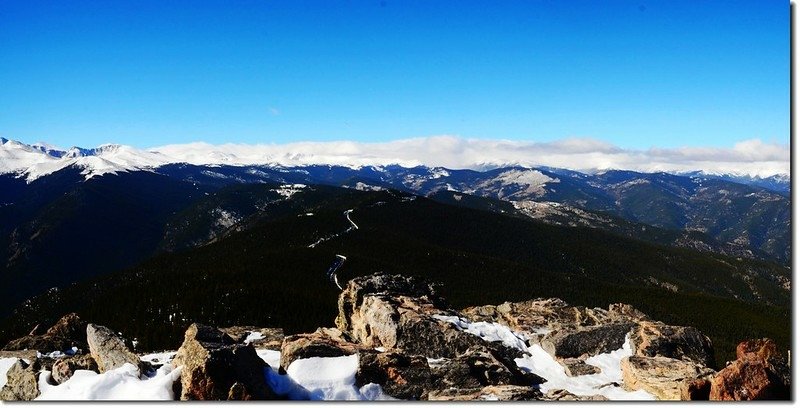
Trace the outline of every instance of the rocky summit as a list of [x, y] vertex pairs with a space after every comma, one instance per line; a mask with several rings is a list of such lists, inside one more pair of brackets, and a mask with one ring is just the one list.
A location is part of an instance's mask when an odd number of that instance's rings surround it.
[[454, 311], [440, 294], [438, 286], [419, 278], [399, 275], [375, 274], [349, 280], [340, 294], [334, 326], [285, 336], [282, 329], [245, 326], [218, 328], [199, 323], [190, 324], [177, 351], [136, 355], [119, 333], [102, 326], [83, 322], [76, 314], [67, 315], [48, 331], [33, 330], [29, 336], [9, 342], [0, 356], [1, 396], [2, 400], [74, 399], [274, 400], [279, 399], [379, 399], [464, 401], [477, 400], [549, 400], [558, 401], [632, 399], [688, 400], [730, 400], [789, 399], [791, 378], [787, 360], [771, 339], [744, 340], [737, 348], [737, 359], [719, 371], [713, 370], [714, 350], [709, 338], [695, 328], [670, 325], [651, 319], [631, 305], [613, 304], [604, 309], [573, 306], [554, 298], [476, 306]]

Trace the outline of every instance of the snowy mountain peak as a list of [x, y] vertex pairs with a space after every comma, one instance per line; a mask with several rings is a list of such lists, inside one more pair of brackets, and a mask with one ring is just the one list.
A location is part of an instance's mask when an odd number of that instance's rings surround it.
[[25, 177], [28, 182], [68, 167], [77, 167], [82, 169], [81, 174], [85, 175], [86, 179], [105, 174], [136, 170], [149, 170], [175, 161], [167, 159], [163, 154], [140, 150], [129, 146], [114, 144], [105, 144], [96, 148], [88, 149], [74, 146], [64, 151], [56, 147], [43, 143], [38, 143], [31, 145], [3, 138], [0, 147], [0, 174], [15, 173], [21, 177]]

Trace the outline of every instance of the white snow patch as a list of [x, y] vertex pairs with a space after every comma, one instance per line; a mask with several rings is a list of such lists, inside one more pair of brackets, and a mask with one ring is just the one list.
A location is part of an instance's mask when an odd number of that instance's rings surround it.
[[167, 364], [158, 369], [153, 377], [149, 378], [138, 374], [138, 368], [132, 364], [127, 363], [121, 367], [100, 374], [87, 370], [76, 370], [72, 377], [64, 383], [55, 386], [48, 383], [50, 371], [43, 371], [39, 378], [39, 386], [41, 393], [37, 400], [173, 400], [172, 384], [180, 377], [180, 368], [173, 369], [171, 365]]
[[220, 208], [216, 208], [212, 211], [212, 215], [216, 217], [215, 226], [225, 229], [229, 228], [238, 223], [242, 219], [238, 215], [233, 212]]
[[471, 322], [468, 320], [457, 316], [437, 315], [433, 315], [431, 316], [439, 320], [448, 322], [455, 325], [459, 329], [480, 337], [487, 341], [500, 341], [506, 346], [526, 351], [527, 345], [521, 334], [514, 333], [511, 329], [506, 326], [493, 322]]
[[358, 368], [358, 355], [336, 357], [317, 357], [296, 360], [289, 365], [286, 376], [279, 375], [274, 369], [266, 370], [267, 381], [271, 388], [279, 395], [285, 395], [292, 399], [333, 400], [388, 400], [393, 399], [385, 394], [380, 386], [373, 383], [367, 384], [360, 388], [355, 387], [355, 375]]
[[430, 179], [437, 179], [442, 177], [446, 177], [450, 176], [450, 174], [446, 169], [439, 167], [435, 167], [437, 168], [430, 169]]
[[632, 355], [633, 351], [628, 337], [621, 349], [601, 354], [585, 359], [586, 363], [596, 366], [601, 369], [600, 373], [573, 377], [567, 376], [565, 369], [537, 344], [531, 345], [527, 350], [531, 356], [514, 359], [519, 367], [545, 378], [546, 382], [540, 385], [540, 389], [544, 394], [552, 390], [562, 389], [579, 396], [603, 395], [611, 400], [654, 400], [654, 396], [642, 390], [631, 392], [613, 384], [623, 384], [620, 366], [621, 359]]
[[[623, 383], [620, 363], [623, 358], [633, 355], [629, 335], [621, 349], [587, 358], [586, 363], [596, 366], [601, 369], [601, 373], [572, 377], [567, 376], [564, 368], [551, 356], [537, 344], [527, 347], [523, 335], [514, 332], [508, 327], [498, 323], [474, 322], [455, 316], [434, 315], [433, 317], [453, 324], [461, 330], [478, 336], [488, 341], [501, 341], [506, 345], [520, 350], [530, 355], [514, 360], [520, 368], [535, 373], [548, 381], [540, 385], [541, 392], [546, 393], [551, 390], [563, 389], [580, 396], [602, 395], [612, 400], [653, 400], [654, 396], [642, 390], [632, 392], [624, 390], [619, 384]], [[545, 333], [550, 330], [541, 327], [535, 334]]]
[[166, 351], [155, 353], [151, 353], [139, 356], [140, 360], [151, 363], [156, 364], [166, 364], [170, 363], [175, 356], [178, 351]]
[[256, 352], [259, 357], [273, 368], [277, 369], [280, 365], [280, 358], [281, 356], [280, 351], [275, 350], [263, 349], [256, 349]]
[[286, 199], [288, 199], [293, 195], [299, 192], [307, 187], [306, 185], [302, 184], [283, 184], [279, 188], [271, 190], [276, 192], [282, 196]]
[[260, 332], [250, 332], [244, 340], [244, 344], [249, 344], [257, 340], [265, 339], [262, 333]]
[[0, 389], [6, 384], [7, 380], [7, 372], [14, 364], [18, 359], [16, 358], [0, 358]]
[[361, 182], [357, 182], [354, 187], [356, 190], [363, 191], [383, 191], [386, 189], [385, 188], [368, 184]]

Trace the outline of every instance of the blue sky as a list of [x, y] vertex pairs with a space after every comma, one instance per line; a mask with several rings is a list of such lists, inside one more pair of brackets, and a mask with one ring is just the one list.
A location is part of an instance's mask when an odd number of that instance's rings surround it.
[[144, 147], [193, 141], [255, 143], [345, 140], [368, 142], [447, 134], [470, 138], [504, 139], [546, 142], [572, 137], [595, 138], [626, 148], [698, 146], [731, 146], [737, 141], [756, 138], [775, 143], [789, 143], [789, 6], [787, 1], [643, 1], [599, 1], [529, 0], [516, 2], [476, 1], [139, 1], [111, 2], [2, 0], [0, 8], [0, 136], [30, 142], [43, 140], [64, 147], [112, 142]]

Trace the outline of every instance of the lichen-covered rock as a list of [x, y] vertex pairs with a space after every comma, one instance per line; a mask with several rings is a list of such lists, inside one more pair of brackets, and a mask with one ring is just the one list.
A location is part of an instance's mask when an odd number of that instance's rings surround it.
[[[441, 320], [440, 316], [458, 316], [457, 312], [443, 308], [444, 302], [435, 292], [432, 285], [427, 284], [420, 280], [394, 275], [372, 275], [352, 280], [339, 296], [340, 314], [337, 318], [338, 327], [349, 334], [353, 340], [369, 348], [398, 349], [412, 355], [423, 355], [436, 358], [454, 358], [475, 346], [484, 346], [499, 350], [508, 348], [499, 343], [491, 345], [480, 337], [463, 331], [449, 322]], [[521, 356], [520, 350], [508, 350], [502, 351], [513, 358]]]
[[79, 355], [59, 358], [53, 363], [51, 375], [53, 379], [57, 384], [61, 384], [70, 379], [76, 370], [87, 370], [100, 373], [97, 363], [91, 355], [85, 354], [83, 355]]
[[174, 367], [181, 367], [180, 392], [175, 392], [183, 400], [224, 400], [228, 399], [249, 400], [274, 399], [274, 394], [265, 382], [264, 369], [269, 367], [256, 353], [252, 346], [238, 344], [229, 336], [220, 330], [206, 325], [192, 324], [186, 331], [183, 342], [172, 362]]
[[474, 390], [490, 385], [504, 385], [531, 386], [539, 384], [545, 381], [537, 375], [522, 370], [511, 360], [494, 349], [483, 346], [475, 346], [455, 358], [447, 359], [431, 368], [432, 375], [433, 389], [439, 390], [448, 389], [458, 389], [468, 393]]
[[569, 376], [578, 376], [585, 375], [596, 374], [601, 372], [600, 368], [586, 363], [583, 359], [570, 358], [557, 361], [564, 367], [565, 373]]
[[[279, 328], [262, 328], [254, 326], [235, 326], [226, 328], [220, 328], [220, 330], [226, 333], [237, 343], [247, 343], [252, 345], [258, 349], [280, 350], [285, 335], [283, 329]], [[253, 339], [248, 340], [248, 336]]]
[[90, 354], [97, 364], [98, 369], [101, 373], [118, 368], [127, 363], [132, 364], [141, 370], [143, 366], [139, 358], [127, 348], [123, 340], [118, 337], [113, 331], [106, 327], [92, 324], [88, 324], [86, 330], [87, 338]]
[[687, 361], [664, 357], [653, 357], [631, 356], [622, 360], [621, 365], [624, 388], [633, 391], [641, 389], [654, 395], [661, 400], [680, 400], [684, 383], [701, 378], [706, 378], [713, 374], [713, 370], [699, 364]]
[[690, 361], [707, 366], [714, 366], [714, 354], [711, 340], [696, 328], [691, 327], [673, 326], [658, 322], [641, 322], [631, 335], [631, 341], [635, 355], [647, 357], [654, 357], [658, 356]]
[[339, 312], [336, 319], [336, 325], [342, 332], [351, 332], [351, 317], [357, 314], [357, 310], [360, 306], [364, 297], [368, 295], [379, 295], [396, 296], [401, 295], [420, 299], [436, 308], [443, 309], [447, 308], [445, 300], [438, 294], [438, 285], [415, 277], [377, 273], [372, 275], [360, 277], [350, 280], [339, 297], [338, 302]]
[[359, 353], [359, 366], [356, 375], [356, 386], [360, 387], [369, 383], [379, 384], [385, 393], [393, 398], [418, 400], [427, 398], [427, 390], [431, 384], [431, 370], [425, 357], [419, 356], [409, 356], [399, 352], [392, 351], [379, 353], [371, 350], [365, 350]]
[[280, 366], [281, 370], [286, 370], [294, 360], [313, 357], [336, 357], [356, 354], [361, 350], [368, 348], [352, 342], [346, 334], [335, 328], [318, 328], [314, 333], [306, 333], [288, 336], [284, 338], [281, 348], [281, 355]]
[[543, 338], [540, 343], [543, 349], [555, 358], [577, 358], [610, 352], [621, 348], [625, 342], [626, 337], [633, 327], [632, 323], [623, 322], [577, 328], [573, 330], [561, 329], [550, 333]]
[[464, 309], [462, 313], [473, 321], [493, 321], [503, 324], [520, 333], [524, 333], [535, 341], [543, 331], [561, 330], [565, 329], [572, 330], [583, 327], [649, 320], [647, 316], [630, 305], [622, 304], [613, 304], [609, 306], [608, 310], [599, 308], [588, 308], [580, 306], [571, 306], [561, 299], [555, 298], [539, 299], [517, 302], [506, 302], [496, 306], [492, 305], [477, 306]]
[[7, 401], [30, 401], [39, 396], [40, 392], [38, 385], [38, 376], [42, 368], [38, 360], [34, 360], [31, 365], [20, 359], [11, 366], [7, 372], [7, 382], [0, 391], [0, 400]]
[[742, 342], [737, 347], [737, 359], [719, 372], [711, 381], [709, 399], [714, 400], [784, 400], [790, 398], [790, 371], [787, 363], [778, 352], [777, 347], [771, 339], [759, 339]]
[[454, 388], [431, 391], [428, 399], [434, 401], [521, 401], [538, 400], [542, 399], [542, 395], [540, 391], [533, 387], [509, 385], [491, 385], [486, 387], [467, 390]]
[[602, 395], [583, 396], [579, 396], [562, 389], [549, 391], [542, 399], [548, 401], [605, 401], [609, 399]]

